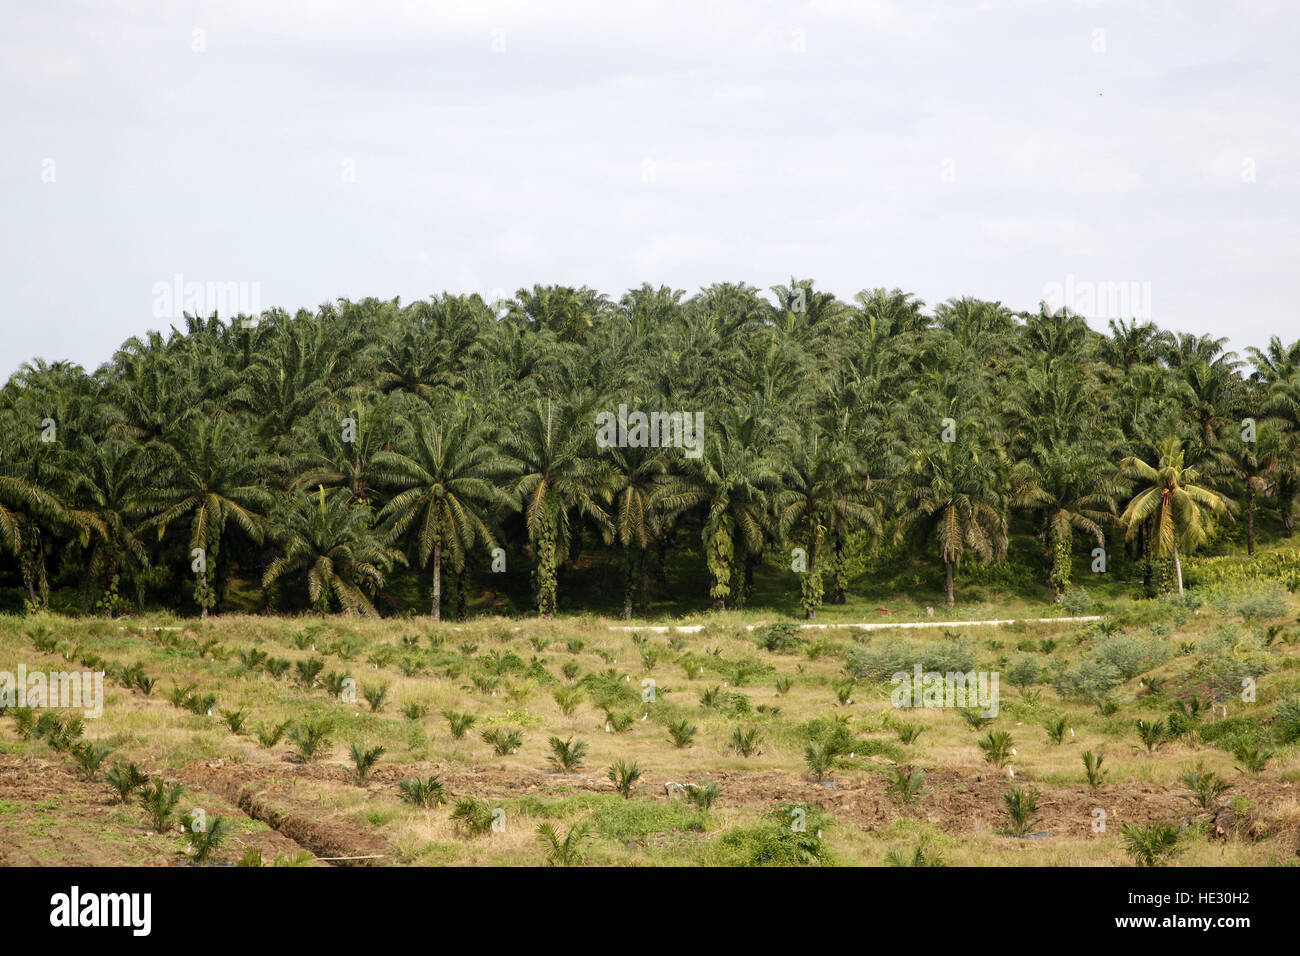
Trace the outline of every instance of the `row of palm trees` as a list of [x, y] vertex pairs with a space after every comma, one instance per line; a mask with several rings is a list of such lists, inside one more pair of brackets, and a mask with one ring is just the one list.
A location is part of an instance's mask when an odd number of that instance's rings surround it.
[[[1219, 339], [1165, 333], [1150, 323], [1113, 321], [1104, 336], [1067, 310], [1015, 313], [998, 303], [956, 298], [933, 309], [901, 291], [872, 290], [847, 303], [794, 279], [766, 297], [748, 285], [716, 284], [689, 298], [677, 290], [644, 286], [614, 302], [588, 288], [533, 287], [500, 304], [449, 294], [418, 302], [342, 301], [292, 316], [274, 309], [252, 320], [188, 317], [184, 328], [130, 340], [94, 374], [64, 363], [29, 362], [0, 391], [0, 577], [20, 582], [32, 606], [49, 605], [51, 587], [75, 586], [85, 607], [113, 608], [165, 598], [187, 576], [202, 614], [220, 605], [232, 587], [252, 580], [268, 600], [367, 613], [401, 605], [389, 586], [402, 564], [425, 576], [435, 619], [449, 600], [463, 614], [471, 576], [514, 554], [528, 554], [538, 612], [555, 614], [565, 576], [584, 557], [620, 568], [625, 616], [664, 585], [668, 553], [702, 561], [714, 607], [744, 604], [764, 562], [798, 568], [799, 605], [811, 617], [826, 600], [843, 602], [864, 554], [897, 544], [934, 548], [951, 605], [963, 560], [1001, 561], [1020, 531], [1038, 538], [1030, 555], [1057, 596], [1070, 587], [1078, 548], [1122, 540], [1144, 577], [1182, 588], [1182, 556], [1217, 536], [1238, 513], [1252, 554], [1260, 512], [1290, 534], [1300, 448], [1300, 345], [1273, 340], [1243, 363]], [[703, 411], [706, 429], [700, 458], [676, 448], [596, 446], [596, 414], [622, 404], [638, 409]]]

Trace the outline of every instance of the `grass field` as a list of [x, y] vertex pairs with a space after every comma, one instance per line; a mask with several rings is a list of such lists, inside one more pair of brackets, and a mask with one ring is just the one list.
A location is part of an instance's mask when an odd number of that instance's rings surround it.
[[[1275, 584], [1200, 589], [1183, 600], [1141, 600], [1098, 589], [1086, 605], [1068, 609], [1023, 598], [960, 603], [926, 618], [923, 599], [873, 597], [827, 608], [814, 630], [776, 622], [769, 608], [646, 622], [592, 616], [474, 617], [464, 623], [223, 615], [206, 619], [76, 619], [58, 616], [0, 617], [0, 671], [107, 670], [103, 715], [65, 733], [11, 708], [0, 725], [0, 862], [14, 864], [177, 865], [197, 855], [210, 862], [460, 865], [765, 865], [910, 863], [1103, 866], [1134, 863], [1123, 825], [1171, 824], [1177, 831], [1175, 847], [1155, 861], [1183, 865], [1293, 865], [1300, 845], [1300, 649], [1293, 636], [1296, 599]], [[956, 707], [895, 708], [889, 674], [924, 669], [998, 674], [999, 713], [989, 721]], [[153, 820], [139, 794], [119, 803], [107, 779], [130, 764], [183, 790], [168, 819]], [[1087, 611], [1099, 621], [948, 625], [947, 621], [1063, 616]], [[181, 819], [201, 809], [214, 846], [196, 848]], [[620, 795], [609, 769], [621, 761], [641, 772]], [[358, 776], [354, 749], [383, 748], [363, 782]], [[1013, 819], [1006, 802], [1015, 787], [1037, 806]], [[1104, 779], [1089, 785], [1083, 753], [1101, 754]], [[938, 625], [927, 629], [857, 629], [855, 623], [895, 624], [902, 620]], [[406, 795], [415, 779], [435, 782], [424, 807]], [[474, 717], [462, 738], [452, 735], [448, 713]], [[570, 742], [567, 765], [557, 765], [552, 740]], [[1255, 681], [1252, 701], [1242, 699], [1242, 677]], [[98, 767], [90, 743], [112, 748]], [[623, 630], [647, 623], [687, 630]], [[325, 735], [312, 755], [311, 726]]]

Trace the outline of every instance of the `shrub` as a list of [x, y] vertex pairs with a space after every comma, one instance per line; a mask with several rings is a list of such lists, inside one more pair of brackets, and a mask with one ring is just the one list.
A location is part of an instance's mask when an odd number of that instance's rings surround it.
[[1167, 656], [1167, 651], [1164, 645], [1152, 638], [1143, 639], [1138, 637], [1120, 634], [1099, 642], [1093, 646], [1092, 653], [1096, 660], [1114, 668], [1124, 680], [1131, 679], [1151, 667], [1163, 661]]
[[756, 643], [762, 648], [769, 651], [780, 653], [789, 653], [795, 651], [803, 641], [799, 626], [791, 622], [778, 622], [756, 631], [755, 636]]
[[1014, 686], [1021, 687], [1032, 686], [1038, 682], [1042, 672], [1042, 667], [1038, 658], [1031, 654], [1027, 654], [1017, 659], [1006, 671], [1006, 678]]
[[1096, 603], [1086, 589], [1081, 587], [1067, 589], [1061, 596], [1059, 606], [1070, 616], [1082, 616], [1092, 614], [1096, 607]]
[[1300, 695], [1293, 694], [1282, 699], [1274, 707], [1274, 732], [1279, 742], [1286, 744], [1300, 741]]

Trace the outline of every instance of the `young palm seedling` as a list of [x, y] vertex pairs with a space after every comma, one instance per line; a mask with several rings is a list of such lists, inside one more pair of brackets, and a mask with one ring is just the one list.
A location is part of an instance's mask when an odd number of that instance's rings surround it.
[[908, 806], [918, 797], [924, 793], [924, 784], [925, 778], [924, 771], [918, 768], [893, 767], [890, 772], [890, 781], [887, 787], [887, 791], [899, 805]]
[[1085, 769], [1086, 778], [1090, 787], [1094, 789], [1102, 786], [1109, 771], [1102, 769], [1104, 758], [1101, 754], [1095, 754], [1089, 750], [1081, 754]]
[[702, 812], [706, 812], [710, 810], [717, 799], [721, 794], [721, 788], [717, 783], [709, 781], [703, 784], [693, 784], [686, 787], [685, 796], [690, 803]]
[[616, 791], [626, 799], [630, 799], [634, 790], [635, 786], [642, 776], [642, 770], [637, 762], [627, 763], [620, 758], [615, 764], [608, 768], [607, 775], [615, 787]]
[[1037, 790], [1013, 786], [1003, 795], [1004, 811], [1008, 819], [1011, 830], [1016, 836], [1024, 836], [1031, 831], [1038, 818], [1038, 794]]
[[209, 820], [199, 829], [195, 829], [194, 820], [187, 814], [182, 820], [183, 828], [189, 832], [190, 838], [187, 852], [195, 863], [204, 863], [229, 835], [231, 828], [231, 822], [223, 816], [216, 816]]
[[1005, 731], [990, 731], [986, 736], [978, 741], [978, 746], [984, 753], [986, 761], [1000, 768], [1005, 767], [1010, 761], [1013, 742], [1010, 733]]
[[228, 711], [222, 710], [222, 718], [231, 733], [238, 734], [242, 732], [245, 725], [247, 714], [246, 710]]
[[428, 705], [417, 703], [408, 703], [401, 708], [403, 716], [408, 720], [415, 721], [421, 720], [428, 715]]
[[447, 709], [441, 713], [448, 722], [450, 732], [454, 739], [463, 739], [468, 732], [476, 722], [477, 718], [472, 715]]
[[389, 684], [380, 684], [376, 685], [368, 685], [364, 688], [363, 695], [372, 712], [377, 713], [383, 710], [386, 702], [389, 690]]
[[310, 688], [316, 684], [324, 667], [324, 661], [317, 658], [308, 658], [296, 662], [294, 668], [297, 680], [303, 687]]
[[1179, 834], [1178, 828], [1171, 824], [1157, 822], [1145, 827], [1126, 821], [1122, 826], [1122, 834], [1125, 844], [1126, 851], [1139, 867], [1153, 867], [1162, 866], [1166, 859], [1176, 853], [1178, 848]]
[[548, 742], [552, 752], [550, 760], [556, 773], [571, 773], [580, 768], [589, 748], [583, 741], [574, 741], [572, 737], [562, 741], [559, 737], [552, 736]]
[[1192, 794], [1184, 797], [1202, 810], [1212, 814], [1220, 808], [1222, 796], [1232, 787], [1214, 772], [1205, 770], [1203, 764], [1198, 764], [1196, 768], [1183, 774], [1180, 781]]
[[112, 748], [105, 744], [83, 741], [71, 746], [71, 752], [84, 778], [90, 782], [96, 782], [100, 768], [104, 761], [112, 752]]
[[1242, 744], [1235, 749], [1234, 755], [1241, 765], [1236, 768], [1241, 772], [1256, 776], [1262, 773], [1273, 754], [1272, 750], [1261, 749], [1257, 746]]
[[463, 833], [472, 838], [484, 835], [491, 830], [493, 821], [493, 809], [485, 803], [472, 796], [467, 796], [457, 801], [453, 809], [451, 816]]
[[583, 692], [581, 688], [575, 687], [559, 687], [553, 692], [553, 696], [563, 715], [569, 717], [575, 713], [583, 698]]
[[271, 726], [259, 724], [255, 732], [257, 738], [260, 745], [268, 749], [278, 745], [292, 721], [285, 721]]
[[561, 867], [580, 866], [584, 862], [585, 856], [583, 851], [589, 827], [585, 820], [571, 826], [564, 837], [560, 839], [557, 831], [551, 823], [545, 821], [537, 826], [537, 835], [546, 852], [546, 866]]
[[1051, 744], [1060, 745], [1063, 741], [1067, 731], [1067, 718], [1062, 716], [1048, 721], [1044, 726]]
[[1146, 721], [1138, 718], [1136, 724], [1140, 740], [1146, 748], [1148, 753], [1153, 753], [1163, 743], [1166, 729], [1164, 721]]
[[301, 721], [293, 725], [287, 735], [302, 762], [309, 763], [318, 758], [329, 746], [330, 721], [324, 719], [313, 721]]
[[744, 729], [737, 727], [734, 732], [729, 745], [732, 750], [741, 756], [746, 758], [759, 753], [760, 738], [758, 728], [752, 728]]
[[676, 748], [683, 749], [692, 745], [698, 728], [684, 718], [667, 724], [668, 735]]
[[126, 803], [131, 797], [140, 792], [147, 782], [148, 778], [135, 763], [125, 763], [118, 760], [105, 774], [105, 780], [113, 790], [117, 802]]
[[401, 799], [417, 807], [430, 808], [441, 804], [446, 798], [444, 785], [436, 775], [432, 775], [427, 778], [414, 777], [399, 781], [399, 791]]
[[184, 790], [180, 784], [168, 785], [160, 778], [155, 778], [142, 789], [141, 802], [149, 816], [154, 832], [165, 833], [171, 828], [174, 812]]
[[816, 781], [820, 783], [827, 777], [834, 768], [840, 755], [839, 749], [830, 743], [809, 743], [805, 749], [805, 763]]
[[898, 722], [894, 724], [894, 728], [901, 742], [906, 745], [912, 745], [927, 728], [922, 725], [903, 722]]
[[482, 739], [491, 746], [497, 755], [504, 756], [517, 753], [523, 742], [523, 730], [515, 729], [494, 728], [481, 732]]
[[358, 785], [366, 785], [371, 772], [381, 756], [386, 752], [384, 747], [378, 746], [368, 749], [363, 748], [359, 743], [352, 743], [349, 753], [355, 767], [355, 778]]

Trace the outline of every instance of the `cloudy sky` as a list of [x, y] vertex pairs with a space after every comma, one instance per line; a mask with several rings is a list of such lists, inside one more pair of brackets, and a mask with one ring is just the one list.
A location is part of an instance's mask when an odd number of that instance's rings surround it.
[[587, 284], [614, 295], [646, 281], [692, 291], [717, 280], [766, 286], [804, 276], [846, 298], [867, 287], [903, 287], [933, 304], [956, 295], [984, 296], [1023, 310], [1065, 290], [1100, 329], [1110, 309], [1099, 283], [1131, 292], [1131, 309], [1169, 328], [1230, 336], [1235, 347], [1300, 336], [1293, 282], [1300, 269], [1300, 7], [1294, 3], [830, 0], [800, 2], [625, 0], [263, 3], [259, 0], [73, 3], [0, 0], [0, 267], [5, 293], [0, 377], [34, 355], [98, 366], [126, 337], [172, 324], [159, 316], [159, 283], [238, 283], [263, 306], [310, 307], [337, 297], [422, 297], [443, 290], [499, 295], [533, 283]]

